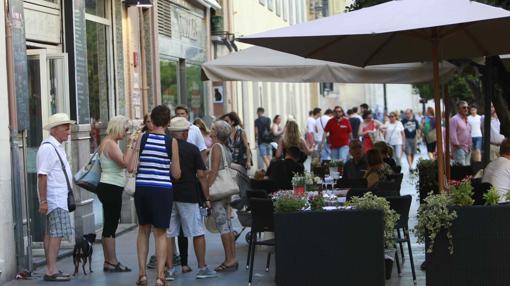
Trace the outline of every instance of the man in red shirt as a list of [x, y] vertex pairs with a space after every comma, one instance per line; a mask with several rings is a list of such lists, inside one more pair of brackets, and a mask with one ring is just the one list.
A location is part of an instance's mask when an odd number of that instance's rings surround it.
[[349, 144], [352, 133], [352, 128], [350, 123], [343, 110], [339, 105], [334, 108], [334, 116], [327, 123], [324, 129], [324, 133], [323, 138], [321, 145], [325, 143], [326, 137], [331, 151], [331, 160], [340, 160], [346, 162], [348, 158], [349, 150]]

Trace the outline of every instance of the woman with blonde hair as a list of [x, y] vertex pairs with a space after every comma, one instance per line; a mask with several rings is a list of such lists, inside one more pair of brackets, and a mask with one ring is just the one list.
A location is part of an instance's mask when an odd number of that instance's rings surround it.
[[129, 129], [129, 121], [127, 117], [123, 116], [115, 116], [109, 122], [106, 132], [107, 134], [99, 146], [99, 157], [102, 169], [100, 182], [96, 190], [97, 196], [102, 204], [103, 214], [103, 218], [102, 243], [104, 251], [104, 261], [103, 270], [106, 272], [128, 272], [132, 270], [121, 264], [117, 259], [115, 247], [115, 236], [121, 214], [122, 200], [122, 194], [126, 181], [125, 170], [133, 155], [133, 149], [129, 148], [123, 153], [119, 146], [118, 142], [124, 139]]
[[296, 121], [292, 120], [288, 120], [285, 126], [284, 131], [282, 138], [278, 142], [278, 147], [276, 153], [276, 158], [281, 158], [284, 154], [287, 148], [293, 147], [297, 147], [303, 154], [302, 158], [300, 158], [299, 162], [302, 163], [306, 160], [306, 156], [310, 155], [312, 153], [313, 149], [309, 147], [300, 132], [299, 127]]
[[204, 139], [206, 145], [208, 149], [210, 149], [212, 145], [212, 140], [210, 136], [210, 131], [208, 127], [207, 127], [205, 123], [201, 118], [198, 118], [194, 120], [193, 124], [199, 128]]

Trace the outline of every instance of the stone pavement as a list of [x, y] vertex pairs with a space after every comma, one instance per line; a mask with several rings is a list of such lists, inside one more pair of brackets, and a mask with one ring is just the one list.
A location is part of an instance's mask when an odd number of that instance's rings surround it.
[[[119, 260], [124, 264], [133, 269], [131, 273], [104, 273], [102, 270], [103, 254], [101, 245], [95, 243], [92, 268], [94, 273], [84, 276], [80, 268], [80, 274], [67, 283], [57, 282], [53, 283], [41, 281], [45, 271], [44, 267], [39, 268], [34, 271], [32, 280], [22, 280], [7, 282], [5, 286], [58, 285], [88, 285], [134, 285], [137, 278], [136, 229], [117, 237], [117, 247]], [[244, 239], [245, 230], [237, 242], [237, 254], [240, 266], [237, 272], [221, 274], [216, 278], [200, 280], [195, 279], [197, 266], [191, 243], [189, 250], [189, 262], [194, 271], [186, 274], [179, 274], [177, 278], [171, 285], [179, 286], [184, 285], [188, 286], [199, 285], [217, 286], [236, 285], [247, 285], [248, 272], [245, 268], [246, 258], [248, 246]], [[272, 258], [270, 272], [265, 272], [265, 261], [267, 249], [259, 249], [256, 253], [254, 275], [252, 285], [257, 286], [272, 286], [277, 285], [274, 281], [274, 259]], [[223, 260], [224, 255], [219, 235], [207, 233], [207, 251], [206, 262], [213, 268], [220, 264]], [[387, 281], [386, 285], [393, 286], [402, 286], [413, 285], [411, 270], [406, 246], [404, 250], [405, 257], [401, 277], [397, 275], [396, 265], [394, 265], [392, 279]], [[407, 163], [403, 162], [402, 170], [405, 174], [402, 186], [402, 195], [407, 194], [413, 195], [413, 203], [410, 216], [411, 229], [416, 221], [416, 212], [418, 204], [414, 182], [409, 180]], [[412, 247], [417, 276], [417, 285], [425, 286], [425, 272], [418, 269], [424, 260], [424, 246], [416, 243], [414, 237]], [[57, 262], [63, 272], [73, 273], [74, 267], [71, 257], [66, 257]], [[155, 270], [148, 270], [150, 286], [155, 282]], [[153, 253], [153, 240], [151, 239], [151, 249], [149, 253]]]

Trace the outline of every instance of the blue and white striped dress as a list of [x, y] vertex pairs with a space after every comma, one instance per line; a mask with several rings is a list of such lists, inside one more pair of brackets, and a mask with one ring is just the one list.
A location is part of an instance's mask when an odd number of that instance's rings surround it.
[[169, 226], [172, 209], [173, 194], [170, 168], [171, 163], [165, 142], [170, 139], [165, 135], [149, 133], [147, 135], [147, 141], [141, 149], [137, 174], [136, 178], [135, 207], [137, 212], [138, 220], [140, 225], [152, 225], [157, 228], [167, 229]]
[[172, 189], [172, 184], [170, 174], [170, 168], [171, 160], [169, 159], [167, 149], [166, 151], [165, 135], [160, 135], [149, 133], [146, 143], [140, 153], [139, 166], [136, 181], [136, 187], [142, 187], [162, 189]]

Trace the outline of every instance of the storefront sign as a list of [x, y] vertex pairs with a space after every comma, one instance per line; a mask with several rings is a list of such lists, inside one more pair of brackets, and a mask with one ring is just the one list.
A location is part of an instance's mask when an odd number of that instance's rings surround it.
[[172, 30], [172, 36], [170, 37], [160, 35], [160, 50], [161, 54], [179, 58], [202, 62], [206, 60], [206, 41], [207, 29], [203, 13], [199, 14], [195, 12], [171, 3], [170, 18]]
[[24, 130], [29, 127], [28, 114], [29, 110], [28, 89], [27, 79], [28, 79], [26, 46], [24, 24], [24, 20], [23, 1], [19, 0], [9, 0], [9, 18], [11, 23], [12, 35], [12, 44], [14, 67], [16, 101], [18, 125], [18, 130]]

